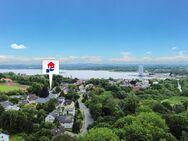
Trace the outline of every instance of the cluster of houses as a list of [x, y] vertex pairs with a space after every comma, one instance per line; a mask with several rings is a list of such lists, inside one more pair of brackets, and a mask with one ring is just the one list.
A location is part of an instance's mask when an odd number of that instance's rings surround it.
[[11, 110], [16, 110], [16, 111], [20, 110], [20, 106], [22, 105], [34, 103], [45, 103], [49, 101], [50, 99], [57, 98], [58, 96], [58, 94], [53, 94], [51, 91], [49, 95], [47, 98], [41, 98], [39, 97], [34, 94], [30, 94], [26, 96], [9, 96], [12, 98], [16, 98], [20, 99], [18, 103], [19, 104], [14, 104], [11, 102], [7, 100], [8, 101], [4, 101], [0, 102], [0, 104], [6, 111]]
[[133, 88], [133, 90], [145, 89], [151, 86], [150, 85], [150, 84], [148, 79], [144, 79], [137, 81], [135, 80], [136, 83], [130, 83], [134, 80], [130, 80], [126, 79], [125, 80], [121, 80], [120, 85], [121, 83], [121, 86], [125, 87], [129, 87]]
[[75, 104], [74, 102], [69, 100], [65, 100], [64, 97], [59, 97], [56, 104], [56, 109], [52, 112], [47, 115], [45, 119], [45, 122], [53, 123], [56, 119], [60, 124], [61, 126], [58, 128], [53, 129], [52, 132], [53, 135], [56, 135], [61, 133], [65, 131], [62, 129], [72, 129], [74, 123], [75, 109]]

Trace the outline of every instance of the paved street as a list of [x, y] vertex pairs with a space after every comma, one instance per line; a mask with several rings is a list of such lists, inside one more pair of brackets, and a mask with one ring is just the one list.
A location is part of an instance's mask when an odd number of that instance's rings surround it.
[[83, 95], [84, 94], [81, 94], [79, 99], [78, 100], [80, 109], [83, 114], [84, 117], [83, 126], [82, 130], [80, 134], [84, 134], [88, 132], [87, 131], [88, 126], [92, 124], [93, 123], [93, 119], [88, 108], [86, 107], [84, 103], [82, 103]]

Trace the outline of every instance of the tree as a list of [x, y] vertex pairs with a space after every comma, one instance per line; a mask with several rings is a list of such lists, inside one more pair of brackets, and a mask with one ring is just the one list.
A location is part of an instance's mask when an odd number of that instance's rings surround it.
[[58, 85], [55, 89], [56, 94], [57, 93], [60, 93], [61, 91], [61, 89]]
[[63, 79], [64, 78], [60, 75], [54, 75], [53, 80], [53, 86], [56, 87], [54, 86], [59, 86], [61, 83]]
[[28, 90], [30, 93], [34, 93], [39, 96], [42, 90], [43, 86], [41, 83], [35, 82], [33, 83], [32, 83], [31, 87], [28, 88]]
[[23, 112], [19, 111], [4, 111], [1, 116], [0, 121], [0, 125], [3, 130], [11, 131], [11, 133], [19, 133], [24, 131], [29, 125], [27, 123], [27, 118], [25, 114]]
[[44, 98], [48, 97], [49, 93], [48, 88], [44, 86], [41, 91], [39, 95], [39, 97], [43, 97]]
[[166, 124], [164, 119], [161, 118], [158, 114], [151, 112], [143, 112], [136, 116], [129, 115], [120, 119], [115, 122], [114, 127], [117, 128], [116, 133], [121, 138], [119, 139], [123, 139], [127, 141], [149, 141], [153, 140], [154, 141], [158, 141], [161, 139], [166, 139], [166, 141], [176, 141], [176, 139], [169, 133], [168, 132], [168, 128]]
[[117, 135], [112, 132], [113, 131], [107, 128], [92, 128], [94, 129], [90, 129], [88, 133], [83, 137], [81, 137], [77, 140], [80, 141], [120, 141]]
[[55, 105], [56, 101], [55, 99], [51, 99], [47, 104], [45, 110], [49, 113], [53, 111], [55, 109]]
[[47, 137], [46, 136], [42, 136], [42, 138], [41, 136], [39, 140], [42, 141], [49, 141], [51, 140]]
[[8, 100], [8, 96], [4, 94], [0, 94], [0, 102], [3, 101], [4, 101]]
[[133, 96], [128, 96], [130, 97], [123, 99], [125, 100], [120, 102], [120, 107], [122, 107], [122, 111], [123, 110], [125, 114], [134, 114], [136, 111], [139, 105], [139, 101], [137, 97]]
[[72, 129], [73, 132], [75, 133], [79, 133], [81, 128], [81, 124], [82, 125], [80, 120], [75, 119], [74, 122]]
[[168, 125], [170, 129], [170, 132], [178, 139], [180, 139], [182, 135], [182, 131], [187, 131], [188, 133], [188, 120], [186, 116], [177, 114], [172, 114], [174, 115], [165, 115], [165, 118]]
[[74, 137], [68, 136], [70, 135], [63, 134], [61, 135], [57, 135], [59, 136], [54, 137], [53, 141], [76, 141], [76, 138]]
[[0, 117], [1, 115], [4, 111], [5, 110], [3, 106], [0, 105]]
[[159, 102], [155, 102], [152, 107], [153, 111], [156, 112], [163, 114], [170, 112], [169, 111], [165, 106], [162, 106], [164, 105]]

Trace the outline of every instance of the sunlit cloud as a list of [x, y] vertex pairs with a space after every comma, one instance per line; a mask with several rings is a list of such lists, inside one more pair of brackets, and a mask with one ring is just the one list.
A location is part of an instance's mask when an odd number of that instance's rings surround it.
[[50, 59], [59, 59], [61, 63], [70, 64], [74, 64], [78, 63], [87, 64], [87, 63], [98, 64], [102, 62], [102, 60], [100, 56], [75, 56], [59, 57], [49, 57], [51, 56], [47, 57], [22, 57], [18, 56], [4, 55], [0, 55], [0, 63], [3, 64], [39, 64], [43, 61], [41, 60]]
[[11, 43], [11, 48], [14, 49], [25, 49], [27, 47], [21, 44], [19, 45], [15, 43], [13, 43], [12, 45]]
[[188, 54], [187, 56], [186, 51], [180, 51], [176, 54], [178, 55], [160, 56], [155, 57], [151, 56], [153, 57], [146, 55], [147, 56], [138, 57], [133, 55], [129, 53], [126, 53], [122, 54], [122, 57], [116, 58], [110, 58], [109, 61], [111, 63], [153, 63], [157, 64], [164, 63], [187, 63], [188, 58]]

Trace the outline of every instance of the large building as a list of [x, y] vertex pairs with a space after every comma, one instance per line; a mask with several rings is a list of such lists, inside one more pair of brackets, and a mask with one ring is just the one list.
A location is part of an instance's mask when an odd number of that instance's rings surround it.
[[143, 76], [144, 74], [144, 69], [143, 65], [139, 65], [139, 69], [138, 67], [139, 72], [139, 76]]

